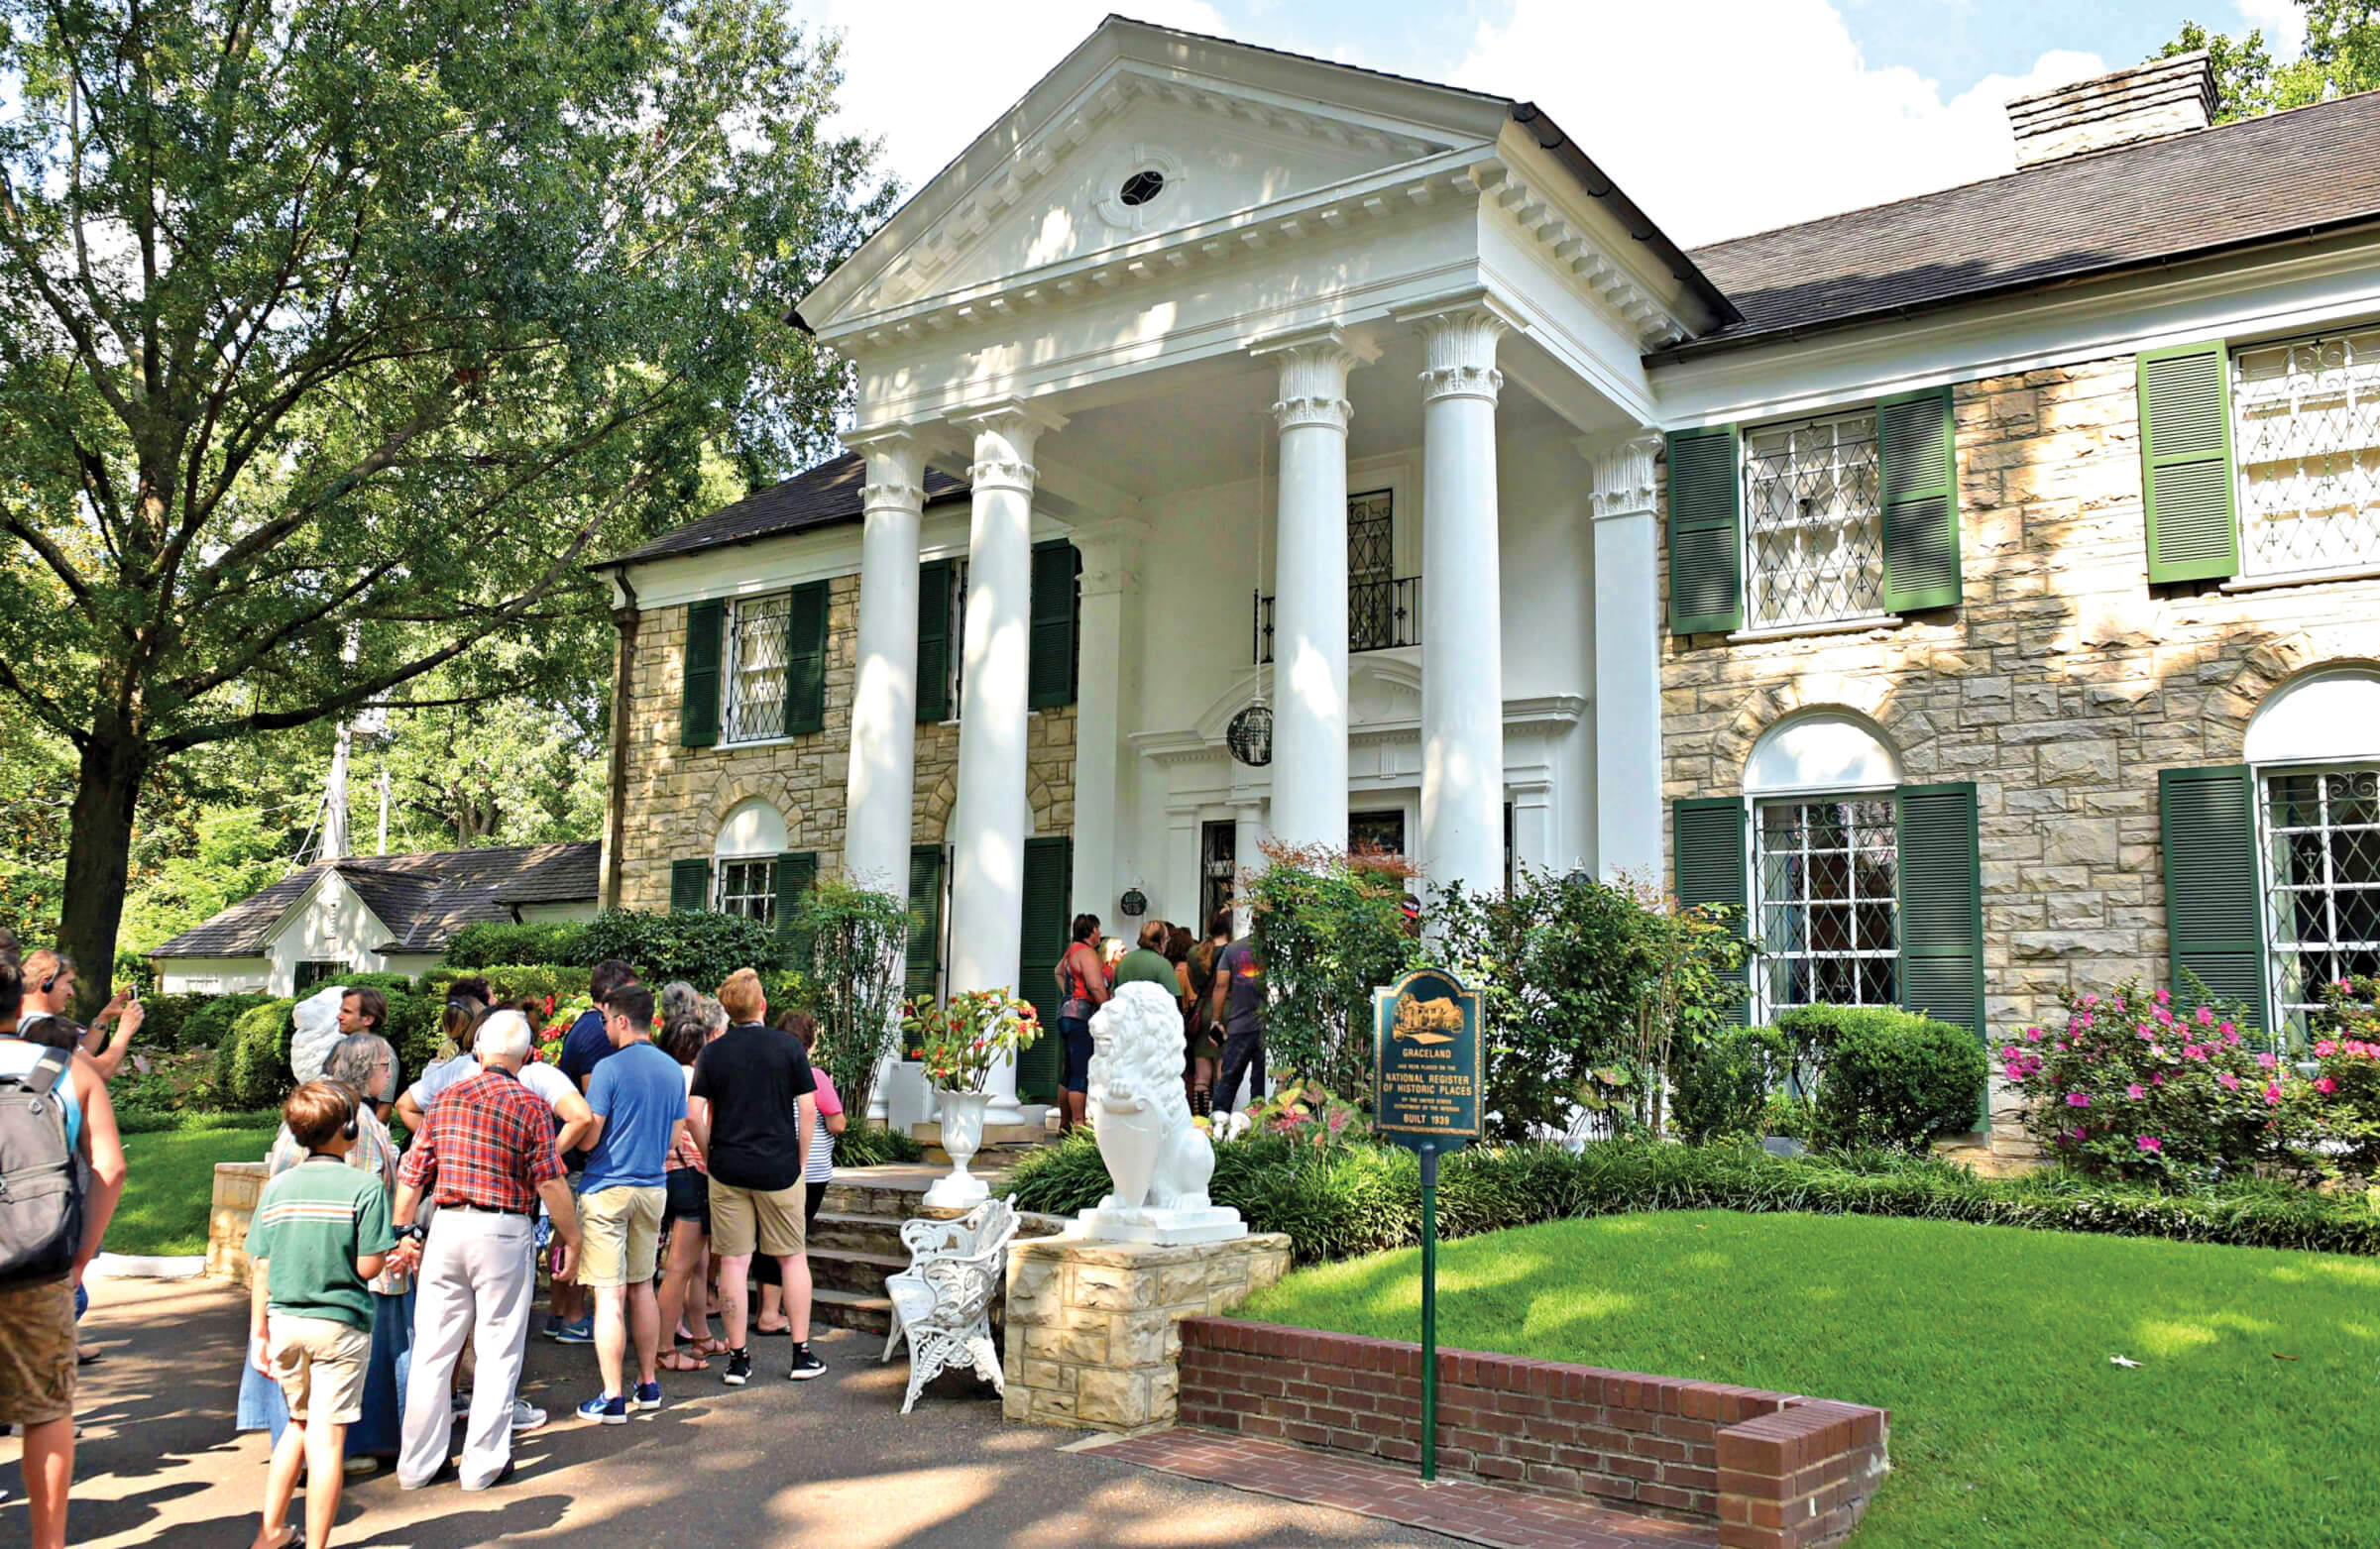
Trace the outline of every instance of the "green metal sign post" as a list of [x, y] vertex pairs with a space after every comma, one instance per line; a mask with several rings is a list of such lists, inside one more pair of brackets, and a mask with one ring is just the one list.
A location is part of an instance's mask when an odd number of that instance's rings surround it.
[[1481, 1135], [1481, 997], [1443, 970], [1424, 968], [1409, 973], [1393, 985], [1375, 991], [1375, 1130], [1417, 1153], [1421, 1196], [1421, 1313], [1422, 1390], [1420, 1478], [1433, 1482], [1436, 1470], [1436, 1196], [1440, 1156]]

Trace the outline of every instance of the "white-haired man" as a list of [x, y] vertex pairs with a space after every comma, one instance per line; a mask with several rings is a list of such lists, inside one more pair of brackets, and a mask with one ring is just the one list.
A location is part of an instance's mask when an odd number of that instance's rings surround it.
[[[483, 1070], [439, 1094], [403, 1162], [395, 1211], [399, 1257], [419, 1261], [411, 1373], [406, 1389], [398, 1481], [403, 1489], [421, 1489], [446, 1470], [450, 1442], [452, 1381], [466, 1339], [472, 1342], [477, 1370], [460, 1470], [464, 1490], [484, 1490], [510, 1477], [513, 1403], [534, 1295], [533, 1237], [536, 1202], [542, 1197], [565, 1246], [560, 1269], [566, 1275], [579, 1251], [579, 1227], [556, 1148], [551, 1108], [517, 1079], [532, 1040], [526, 1021], [516, 1012], [502, 1012], [482, 1024], [474, 1046]], [[414, 1221], [425, 1196], [437, 1205], [426, 1241]]]

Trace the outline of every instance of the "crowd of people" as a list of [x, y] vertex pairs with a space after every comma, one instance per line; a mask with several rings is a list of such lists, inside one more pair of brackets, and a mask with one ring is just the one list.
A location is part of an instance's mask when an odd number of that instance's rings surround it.
[[[581, 1421], [612, 1425], [663, 1404], [662, 1375], [704, 1373], [721, 1357], [728, 1386], [752, 1381], [754, 1336], [789, 1336], [786, 1377], [805, 1382], [827, 1371], [809, 1343], [812, 1291], [806, 1250], [846, 1119], [832, 1081], [809, 1062], [817, 1025], [800, 1011], [771, 1021], [757, 974], [739, 969], [709, 995], [678, 981], [655, 993], [616, 960], [592, 970], [592, 1007], [568, 1032], [557, 1061], [537, 1058], [528, 1007], [503, 1005], [481, 978], [451, 984], [440, 1026], [451, 1052], [405, 1085], [378, 991], [348, 989], [319, 1074], [288, 1094], [246, 1245], [251, 1267], [250, 1327], [235, 1425], [272, 1435], [257, 1549], [328, 1542], [345, 1476], [393, 1465], [400, 1488], [490, 1489], [512, 1476], [512, 1437], [549, 1419], [519, 1394], [542, 1256], [552, 1284], [544, 1337], [595, 1348]], [[137, 996], [118, 995], [88, 1029], [71, 1022], [73, 964], [0, 939], [0, 1182], [58, 1204], [40, 1221], [21, 1211], [0, 1222], [0, 1421], [21, 1430], [35, 1549], [62, 1549], [73, 1457], [73, 1400], [82, 1275], [101, 1245], [127, 1170], [106, 1089], [143, 1018]], [[288, 1521], [302, 1482], [303, 1527]]]
[[1220, 907], [1211, 913], [1202, 939], [1186, 926], [1155, 918], [1141, 925], [1134, 945], [1102, 936], [1099, 917], [1086, 913], [1074, 917], [1069, 944], [1056, 969], [1060, 1002], [1058, 1022], [1064, 1052], [1061, 1090], [1067, 1129], [1084, 1124], [1091, 1051], [1090, 1019], [1123, 983], [1148, 982], [1176, 998], [1183, 1014], [1185, 1051], [1184, 1081], [1193, 1115], [1229, 1114], [1236, 1108], [1244, 1080], [1253, 1101], [1266, 1089], [1263, 969], [1251, 938], [1234, 936], [1234, 911]]

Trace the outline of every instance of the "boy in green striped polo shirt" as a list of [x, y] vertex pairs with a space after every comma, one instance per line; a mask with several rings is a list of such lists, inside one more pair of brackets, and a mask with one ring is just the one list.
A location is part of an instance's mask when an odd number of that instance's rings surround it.
[[342, 1485], [345, 1428], [360, 1418], [373, 1313], [367, 1281], [379, 1272], [394, 1242], [387, 1191], [377, 1172], [348, 1166], [344, 1158], [357, 1140], [358, 1098], [344, 1086], [316, 1080], [300, 1086], [286, 1100], [282, 1113], [292, 1137], [307, 1150], [306, 1160], [272, 1178], [261, 1195], [245, 1247], [252, 1263], [251, 1363], [282, 1386], [291, 1418], [272, 1456], [257, 1549], [282, 1549], [292, 1537], [286, 1521], [302, 1460], [308, 1475], [305, 1549], [325, 1549], [337, 1514]]

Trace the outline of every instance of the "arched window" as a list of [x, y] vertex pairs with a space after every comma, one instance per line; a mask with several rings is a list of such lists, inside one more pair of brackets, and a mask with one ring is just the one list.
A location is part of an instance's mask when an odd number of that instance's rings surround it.
[[754, 797], [734, 807], [723, 822], [715, 844], [716, 908], [723, 913], [737, 915], [767, 924], [775, 923], [777, 858], [786, 850], [787, 832], [783, 820], [770, 803]]
[[2267, 959], [2274, 1022], [2299, 1033], [2324, 981], [2380, 974], [2380, 674], [2359, 667], [2311, 673], [2285, 686], [2260, 709], [2247, 733], [2244, 752], [2256, 783]]
[[1898, 913], [1897, 756], [1871, 726], [1844, 713], [1818, 713], [1784, 721], [1761, 736], [1746, 765], [1745, 788], [1751, 808], [1753, 924], [1762, 950], [1756, 967], [1757, 1012], [1763, 1020], [1784, 1008], [1805, 1005], [1898, 1005], [1901, 999]]

